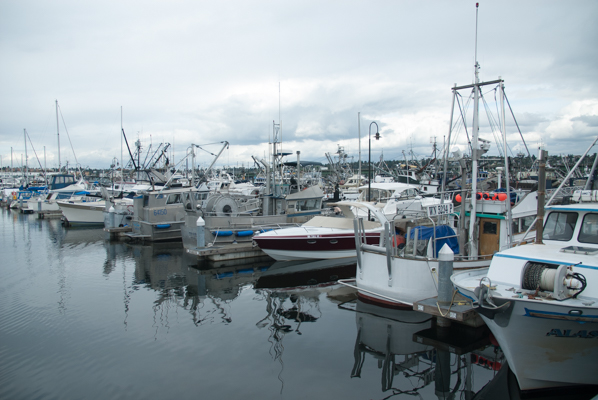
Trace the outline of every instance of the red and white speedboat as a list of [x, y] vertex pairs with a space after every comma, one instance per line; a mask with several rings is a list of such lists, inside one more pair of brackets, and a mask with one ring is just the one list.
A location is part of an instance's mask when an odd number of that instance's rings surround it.
[[345, 201], [334, 204], [340, 211], [338, 216], [316, 216], [301, 226], [267, 231], [254, 236], [252, 240], [267, 254], [278, 261], [309, 259], [332, 259], [356, 256], [356, 247], [354, 225], [355, 213], [359, 210], [366, 213], [370, 211], [370, 221], [364, 221], [364, 229], [365, 239], [368, 244], [378, 244], [380, 239], [380, 233], [384, 230], [383, 223], [388, 220], [381, 210], [366, 202], [351, 202]]

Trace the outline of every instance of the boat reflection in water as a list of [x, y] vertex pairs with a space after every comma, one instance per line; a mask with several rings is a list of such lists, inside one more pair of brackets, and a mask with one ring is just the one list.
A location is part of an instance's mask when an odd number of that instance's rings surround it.
[[319, 306], [320, 296], [325, 293], [330, 299], [344, 301], [355, 298], [355, 291], [337, 284], [337, 280], [353, 274], [355, 269], [355, 258], [347, 258], [345, 259], [306, 261], [280, 261], [276, 262], [263, 272], [254, 285], [257, 294], [262, 295], [266, 301], [266, 306], [267, 315], [256, 324], [260, 328], [268, 327], [272, 332], [271, 338], [276, 343], [280, 342], [284, 333], [294, 331], [300, 334], [300, 327], [303, 322], [315, 322], [322, 315]]
[[[498, 347], [490, 343], [487, 329], [477, 329], [459, 333], [462, 345], [447, 332], [438, 335], [432, 316], [414, 311], [387, 308], [357, 300], [343, 304], [342, 308], [355, 311], [357, 332], [354, 349], [354, 364], [351, 371], [351, 378], [362, 378], [362, 368], [374, 358], [381, 372], [381, 388], [389, 397], [404, 394], [425, 398], [454, 399], [472, 399], [476, 391], [481, 389], [504, 364], [504, 356]], [[442, 342], [446, 335], [447, 342]]]
[[302, 324], [317, 322], [323, 314], [320, 308], [321, 295], [325, 295], [329, 301], [340, 303], [355, 299], [357, 293], [352, 289], [338, 284], [336, 280], [353, 275], [356, 267], [356, 258], [308, 261], [277, 261], [268, 270], [263, 272], [254, 285], [256, 294], [262, 297], [266, 304], [266, 315], [255, 324], [260, 329], [266, 329], [270, 332], [267, 340], [271, 345], [269, 351], [272, 359], [280, 364], [280, 370], [278, 377], [281, 383], [281, 394], [284, 387], [284, 366], [283, 357], [284, 349], [283, 340], [286, 335], [292, 333], [302, 335]]

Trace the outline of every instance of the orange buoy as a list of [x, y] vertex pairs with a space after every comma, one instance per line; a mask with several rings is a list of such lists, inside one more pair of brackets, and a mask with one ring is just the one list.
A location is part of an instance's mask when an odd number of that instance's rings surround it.
[[504, 201], [508, 198], [507, 197], [506, 193], [499, 193], [498, 196], [498, 200], [500, 201]]
[[456, 202], [461, 203], [462, 199], [461, 194], [457, 194], [455, 197]]

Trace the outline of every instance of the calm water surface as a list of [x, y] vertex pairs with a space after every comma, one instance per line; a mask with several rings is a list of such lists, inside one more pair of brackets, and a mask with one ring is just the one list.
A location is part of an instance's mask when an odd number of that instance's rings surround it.
[[457, 354], [439, 346], [435, 347], [419, 334], [432, 326], [428, 316], [411, 311], [392, 311], [355, 301], [354, 291], [332, 283], [339, 278], [354, 275], [355, 266], [279, 263], [268, 260], [237, 266], [198, 265], [197, 260], [186, 256], [180, 244], [145, 246], [106, 241], [102, 229], [65, 229], [58, 220], [38, 220], [36, 215], [24, 215], [3, 208], [0, 212], [0, 247], [2, 251], [0, 290], [0, 399], [129, 399], [168, 398], [187, 399], [326, 399], [443, 398], [452, 392], [456, 398], [470, 399], [495, 377], [503, 361], [501, 352], [482, 338], [471, 339], [482, 347], [471, 353]]

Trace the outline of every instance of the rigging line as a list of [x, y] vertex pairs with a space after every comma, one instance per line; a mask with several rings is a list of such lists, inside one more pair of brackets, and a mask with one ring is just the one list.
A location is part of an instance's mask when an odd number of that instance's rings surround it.
[[490, 112], [490, 108], [487, 102], [486, 101], [485, 97], [481, 96], [482, 102], [484, 106], [492, 134], [497, 145], [498, 152], [501, 157], [504, 157], [504, 153], [503, 155], [500, 144], [500, 138], [497, 137], [496, 131], [495, 126], [496, 128], [496, 124], [492, 114]]
[[30, 137], [28, 133], [25, 128], [25, 132], [28, 138], [37, 160], [39, 165], [40, 165], [40, 168], [43, 172], [44, 177], [46, 177], [46, 172], [42, 166], [38, 156], [32, 142]]
[[[505, 142], [507, 142], [507, 150], [510, 151], [512, 156], [514, 157], [515, 155], [511, 147], [507, 141], [506, 136], [507, 135], [506, 130], [506, 120], [505, 123], [505, 132], [503, 133], [505, 136]], [[495, 92], [494, 94], [495, 102], [497, 109], [497, 115], [499, 116], [498, 119], [499, 123], [501, 123], [500, 118], [500, 114], [498, 108], [498, 102], [496, 98], [496, 92], [498, 87], [497, 86], [494, 90]], [[502, 124], [496, 129], [500, 132], [501, 131], [499, 127], [502, 125]], [[505, 155], [508, 156], [508, 155], [509, 154]]]
[[466, 134], [469, 147], [470, 151], [473, 153], [472, 149], [472, 145], [469, 136], [465, 120], [465, 115], [464, 117], [463, 111], [461, 107], [461, 104], [458, 99], [457, 101], [457, 105], [458, 104], [461, 116], [463, 123], [464, 129]]
[[132, 161], [132, 164], [136, 172], [138, 169], [138, 167], [135, 162], [135, 159], [132, 153], [131, 152], [130, 147], [129, 147], [127, 138], [125, 134], [124, 128], [121, 128], [121, 132], [125, 140], [125, 143], [130, 156], [130, 161], [126, 164], [129, 165]]
[[146, 153], [146, 155], [143, 162], [143, 168], [146, 169], [148, 164], [148, 158], [153, 145], [151, 142], [150, 145], [147, 150]]
[[[71, 146], [72, 151], [75, 159], [76, 165], [78, 165], [80, 170], [80, 164], [79, 166], [79, 164], [73, 147], [70, 136], [68, 132], [60, 106], [58, 106], [58, 108], [60, 111], [60, 115], [63, 122], [64, 127], [67, 134], [68, 139]], [[81, 172], [82, 171], [80, 171], [81, 175], [82, 176], [83, 176]]]
[[529, 157], [531, 158], [530, 152], [524, 139], [521, 131], [515, 117], [512, 109], [509, 102], [505, 92], [503, 88], [503, 94], [508, 106], [514, 121], [517, 127], [519, 133], [521, 137]]

